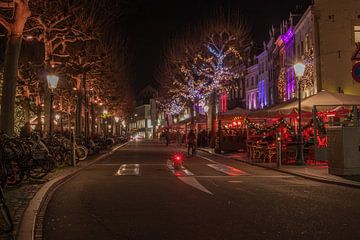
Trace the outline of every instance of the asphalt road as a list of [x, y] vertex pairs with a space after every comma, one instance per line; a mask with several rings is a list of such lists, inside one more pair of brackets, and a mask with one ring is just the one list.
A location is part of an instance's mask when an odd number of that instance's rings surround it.
[[[51, 240], [63, 239], [85, 240], [98, 239], [103, 240], [112, 239], [137, 240], [154, 239], [158, 240], [167, 239], [211, 240], [242, 239], [360, 239], [360, 190], [316, 182], [244, 164], [236, 161], [212, 157], [204, 153], [198, 153], [197, 157], [185, 158], [185, 168], [189, 171], [172, 172], [167, 165], [167, 160], [171, 154], [177, 151], [174, 147], [165, 147], [155, 142], [133, 142], [115, 152], [112, 156], [84, 170], [56, 190], [49, 201], [43, 222], [43, 238]], [[117, 175], [117, 173], [130, 174], [140, 174], [129, 176]]]

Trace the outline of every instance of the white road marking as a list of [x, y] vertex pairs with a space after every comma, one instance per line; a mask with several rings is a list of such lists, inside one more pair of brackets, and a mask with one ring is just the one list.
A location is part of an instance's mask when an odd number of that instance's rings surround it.
[[209, 194], [212, 195], [214, 194], [211, 192], [198, 182], [195, 177], [178, 177], [179, 181], [180, 180], [186, 184], [187, 184], [199, 190]]
[[180, 170], [175, 170], [171, 161], [172, 160], [168, 160], [167, 162], [167, 166], [174, 175], [180, 180], [186, 184], [195, 188], [206, 193], [213, 195], [213, 193], [212, 193], [197, 181], [193, 173], [188, 170], [183, 166], [182, 166]]
[[217, 171], [224, 173], [230, 176], [235, 176], [250, 175], [244, 171], [238, 169], [224, 164], [217, 163], [215, 164], [208, 164], [206, 165], [216, 170]]
[[172, 173], [176, 176], [179, 177], [193, 176], [195, 175], [184, 167], [182, 166], [180, 170], [175, 170], [171, 160], [168, 160], [167, 162], [167, 166]]
[[230, 183], [243, 183], [243, 181], [233, 180], [235, 181], [227, 181]]
[[212, 163], [217, 163], [217, 162], [213, 160], [206, 157], [200, 156], [199, 157], [204, 159]]
[[138, 164], [122, 164], [118, 170], [115, 174], [115, 176], [138, 176], [140, 173], [140, 165]]

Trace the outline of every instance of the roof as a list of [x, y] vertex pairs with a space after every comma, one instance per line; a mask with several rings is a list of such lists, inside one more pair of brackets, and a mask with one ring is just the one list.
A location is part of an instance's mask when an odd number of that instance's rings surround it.
[[[328, 110], [333, 108], [337, 105], [360, 105], [360, 96], [343, 94], [341, 93], [333, 93], [326, 91], [321, 91], [319, 93], [304, 99], [301, 102], [301, 106], [303, 111], [307, 112], [311, 112], [315, 105], [321, 107], [321, 110]], [[293, 111], [298, 105], [298, 100], [293, 101], [276, 106], [268, 110], [270, 114], [271, 113], [285, 113]]]

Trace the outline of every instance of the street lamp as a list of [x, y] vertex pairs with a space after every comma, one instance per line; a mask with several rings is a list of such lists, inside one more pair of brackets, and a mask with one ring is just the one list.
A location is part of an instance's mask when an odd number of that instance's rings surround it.
[[301, 109], [301, 105], [302, 91], [301, 93], [302, 87], [302, 78], [304, 74], [305, 70], [305, 65], [302, 63], [298, 63], [294, 65], [294, 68], [295, 74], [298, 79], [298, 117], [299, 115], [298, 122], [298, 140], [297, 155], [295, 165], [305, 165], [303, 153], [302, 128]]
[[51, 74], [52, 75], [47, 75], [47, 78], [48, 86], [50, 89], [51, 90], [50, 95], [50, 117], [49, 130], [49, 134], [50, 138], [52, 136], [53, 124], [53, 93], [54, 89], [56, 89], [58, 83], [59, 77], [55, 75]]
[[205, 105], [204, 107], [204, 111], [206, 116], [206, 131], [208, 131], [208, 126], [209, 124], [208, 123], [209, 119], [208, 121], [208, 116], [209, 106]]
[[116, 135], [119, 135], [119, 129], [118, 131], [119, 127], [119, 125], [118, 127], [119, 123], [118, 125], [120, 118], [117, 116], [114, 117], [115, 123], [115, 131]]

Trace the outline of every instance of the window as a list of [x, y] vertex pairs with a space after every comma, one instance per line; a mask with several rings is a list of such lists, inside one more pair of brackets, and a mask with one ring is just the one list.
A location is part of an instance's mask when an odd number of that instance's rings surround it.
[[354, 27], [354, 40], [356, 43], [360, 43], [360, 24], [355, 26]]
[[255, 85], [254, 84], [254, 77], [252, 77], [251, 80], [251, 86]]

